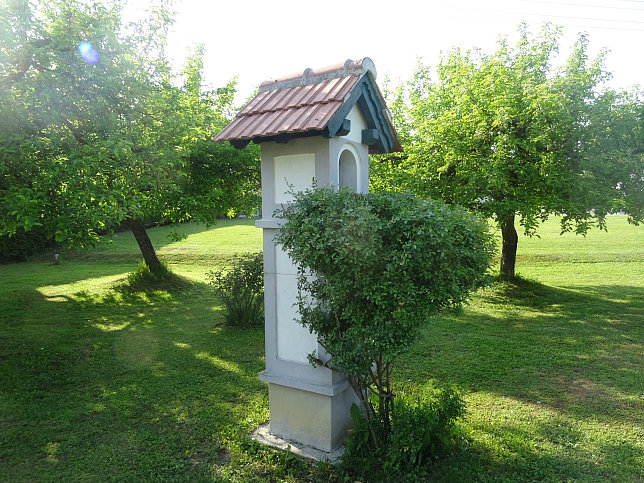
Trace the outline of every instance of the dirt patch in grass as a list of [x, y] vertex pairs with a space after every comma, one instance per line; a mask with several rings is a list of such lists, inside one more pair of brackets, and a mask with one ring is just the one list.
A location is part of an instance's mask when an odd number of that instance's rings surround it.
[[597, 388], [596, 384], [592, 380], [585, 378], [580, 378], [578, 379], [574, 379], [567, 384], [568, 393], [575, 399], [579, 399], [583, 400], [590, 399], [595, 399], [604, 396], [603, 392]]
[[608, 397], [606, 393], [597, 387], [596, 383], [590, 379], [586, 378], [566, 375], [559, 375], [553, 378], [546, 376], [546, 384], [554, 387], [558, 387], [563, 394], [561, 398], [555, 399], [551, 402], [552, 406], [559, 410], [566, 410], [572, 405], [582, 405], [588, 401], [597, 401]]
[[636, 418], [636, 414], [641, 414], [644, 410], [644, 402], [640, 402], [634, 399], [628, 399], [612, 394], [605, 389], [601, 385], [589, 378], [564, 375], [560, 375], [553, 378], [548, 378], [545, 384], [558, 387], [565, 395], [560, 398], [552, 400], [549, 404], [554, 408], [562, 412], [575, 414], [590, 411], [594, 408], [602, 408], [607, 418], [620, 416], [629, 420]]

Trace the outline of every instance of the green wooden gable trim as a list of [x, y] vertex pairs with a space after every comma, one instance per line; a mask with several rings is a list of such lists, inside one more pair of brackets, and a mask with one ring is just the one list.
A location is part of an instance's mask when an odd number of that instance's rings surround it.
[[[350, 119], [343, 119], [338, 127], [334, 124], [332, 128], [328, 127], [331, 125], [329, 125], [324, 129], [322, 134], [325, 138], [329, 139], [336, 136], [345, 136], [350, 132], [351, 128], [351, 124]], [[330, 133], [334, 132], [334, 134]]]
[[340, 130], [347, 116], [356, 103], [361, 110], [369, 130], [376, 130], [378, 134], [377, 138], [373, 138], [369, 144], [378, 151], [382, 153], [390, 152], [394, 148], [395, 136], [389, 122], [385, 117], [386, 107], [382, 102], [376, 85], [370, 74], [365, 74], [352, 91], [349, 97], [331, 119], [327, 125], [325, 133], [328, 137], [332, 137], [345, 134], [340, 134]]

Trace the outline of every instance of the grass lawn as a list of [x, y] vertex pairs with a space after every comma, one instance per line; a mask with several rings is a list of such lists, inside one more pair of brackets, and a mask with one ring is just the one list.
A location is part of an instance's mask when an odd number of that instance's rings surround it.
[[[138, 249], [129, 232], [120, 234], [110, 243], [88, 252], [61, 252], [61, 263], [55, 265], [51, 255], [30, 262], [0, 266], [0, 481], [138, 480], [203, 481], [280, 481], [331, 480], [340, 476], [325, 464], [310, 465], [287, 453], [270, 450], [250, 441], [246, 434], [268, 418], [267, 387], [256, 378], [263, 365], [263, 332], [224, 327], [222, 310], [206, 281], [206, 274], [238, 252], [261, 249], [261, 233], [250, 220], [224, 221], [209, 229], [202, 225], [186, 225], [180, 228], [189, 238], [171, 243], [166, 227], [149, 231], [161, 258], [194, 283], [180, 292], [129, 293], [119, 288], [138, 262]], [[461, 389], [468, 404], [468, 417], [461, 425], [462, 447], [432, 467], [432, 479], [447, 481], [497, 480], [512, 481], [644, 481], [644, 227], [627, 226], [625, 217], [609, 217], [608, 232], [593, 231], [585, 238], [569, 234], [559, 237], [556, 219], [548, 221], [539, 231], [541, 238], [520, 239], [517, 269], [526, 280], [518, 286], [500, 285], [480, 291], [463, 310], [445, 313], [424, 327], [421, 339], [399, 363], [395, 375], [398, 390], [413, 394], [428, 385], [452, 383]]]

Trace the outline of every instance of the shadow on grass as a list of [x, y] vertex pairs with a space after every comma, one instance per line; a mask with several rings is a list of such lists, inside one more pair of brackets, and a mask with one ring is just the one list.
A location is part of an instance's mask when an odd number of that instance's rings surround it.
[[44, 295], [34, 289], [27, 296], [31, 304], [8, 325], [3, 327], [0, 354], [0, 462], [0, 480], [41, 481], [55, 479], [133, 479], [202, 480], [210, 478], [214, 467], [226, 463], [229, 439], [256, 426], [266, 419], [266, 388], [256, 377], [263, 366], [263, 333], [258, 330], [234, 330], [223, 327], [223, 318], [210, 287], [198, 283], [176, 292], [159, 290], [150, 292], [111, 291], [102, 295], [79, 292], [72, 295]]
[[[640, 463], [644, 452], [641, 443], [644, 409], [642, 367], [644, 332], [644, 288], [633, 286], [582, 286], [548, 287], [537, 282], [523, 280], [516, 284], [497, 284], [478, 293], [466, 308], [445, 313], [431, 320], [423, 327], [420, 341], [401, 359], [396, 376], [403, 386], [433, 379], [458, 386], [486, 408], [470, 425], [477, 435], [466, 451], [439, 465], [435, 470], [437, 479], [486, 480], [502, 474], [502, 479], [535, 480], [595, 479], [630, 480], [636, 475], [644, 477]], [[484, 474], [463, 474], [450, 469], [450, 465]], [[592, 427], [592, 440], [580, 429]], [[505, 417], [522, 421], [515, 425], [505, 421]], [[523, 410], [521, 415], [508, 413]]]
[[[642, 473], [640, 462], [643, 455], [642, 447], [630, 442], [616, 440], [605, 442], [601, 447], [601, 451], [577, 450], [583, 443], [585, 435], [564, 420], [555, 418], [548, 422], [537, 424], [534, 431], [527, 431], [520, 425], [498, 422], [493, 426], [478, 427], [478, 438], [466, 441], [464, 446], [431, 468], [428, 480], [435, 481], [640, 481], [632, 477]], [[498, 446], [490, 445], [489, 441], [500, 442]]]
[[644, 390], [644, 381], [640, 378], [644, 312], [644, 288], [628, 286], [607, 286], [552, 288], [530, 281], [519, 285], [501, 284], [480, 292], [464, 310], [448, 312], [431, 320], [422, 330], [421, 339], [402, 360], [402, 377], [423, 381], [423, 372], [452, 382], [468, 390], [494, 392], [529, 401], [549, 402], [559, 409], [584, 414], [583, 399], [605, 401], [605, 406], [615, 407], [604, 416], [611, 419], [620, 408], [630, 409]]
[[484, 296], [488, 302], [499, 305], [510, 304], [518, 307], [539, 309], [554, 310], [567, 315], [579, 314], [584, 307], [596, 311], [600, 314], [609, 314], [632, 310], [637, 315], [644, 315], [644, 301], [642, 297], [644, 291], [642, 287], [623, 285], [570, 286], [551, 287], [536, 281], [519, 277], [514, 283], [498, 282], [484, 292]]

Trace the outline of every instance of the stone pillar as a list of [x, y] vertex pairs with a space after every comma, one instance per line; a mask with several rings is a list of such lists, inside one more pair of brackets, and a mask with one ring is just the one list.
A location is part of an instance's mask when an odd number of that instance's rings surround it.
[[327, 139], [321, 136], [291, 139], [286, 145], [274, 141], [262, 143], [262, 219], [256, 222], [256, 226], [263, 229], [264, 268], [265, 276], [265, 324], [266, 368], [258, 377], [269, 384], [270, 434], [284, 439], [294, 441], [321, 451], [330, 453], [339, 447], [351, 422], [350, 407], [357, 399], [345, 375], [323, 367], [312, 367], [306, 357], [313, 351], [324, 353], [317, 341], [317, 336], [299, 323], [296, 304], [297, 290], [297, 270], [288, 255], [273, 240], [280, 221], [273, 217], [274, 211], [292, 200], [289, 190], [299, 191], [311, 188], [314, 179], [318, 186], [347, 186], [359, 192], [366, 192], [368, 184], [368, 146], [360, 143], [360, 135], [364, 122], [356, 107], [349, 115], [353, 129], [346, 135]]

